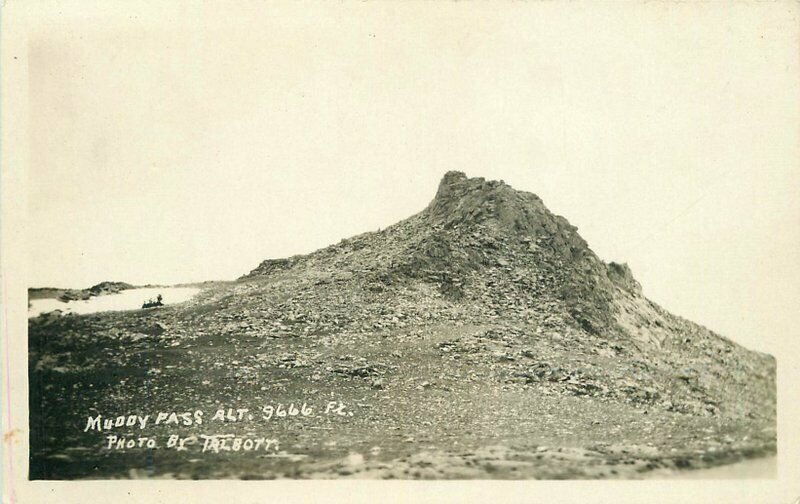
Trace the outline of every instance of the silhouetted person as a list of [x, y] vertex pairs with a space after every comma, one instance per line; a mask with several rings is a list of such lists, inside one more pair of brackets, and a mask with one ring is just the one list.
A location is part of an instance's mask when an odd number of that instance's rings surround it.
[[156, 300], [150, 299], [143, 304], [141, 308], [149, 308], [154, 307], [163, 306], [163, 298], [161, 294], [158, 294]]

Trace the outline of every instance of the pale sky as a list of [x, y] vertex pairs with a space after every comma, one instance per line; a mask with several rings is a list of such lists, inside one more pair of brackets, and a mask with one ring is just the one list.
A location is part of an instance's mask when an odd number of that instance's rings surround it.
[[796, 318], [800, 289], [800, 190], [797, 28], [783, 4], [683, 3], [608, 4], [371, 2], [338, 9], [339, 3], [281, 4], [252, 3], [247, 11], [175, 2], [156, 12], [118, 3], [104, 12], [62, 14], [29, 38], [28, 51], [17, 60], [28, 69], [30, 165], [27, 172], [29, 286], [85, 287], [106, 279], [141, 284], [233, 279], [255, 267], [261, 260], [309, 252], [355, 234], [386, 227], [425, 208], [445, 171], [459, 170], [538, 194], [551, 210], [568, 218], [602, 260], [628, 263], [649, 297], [674, 313], [703, 324], [750, 347], [770, 351], [774, 338], [798, 333]]

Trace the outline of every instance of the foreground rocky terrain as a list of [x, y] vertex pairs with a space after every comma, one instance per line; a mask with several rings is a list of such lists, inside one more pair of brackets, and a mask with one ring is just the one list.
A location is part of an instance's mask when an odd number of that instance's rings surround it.
[[31, 477], [55, 479], [153, 477], [189, 478], [635, 478], [667, 469], [683, 470], [716, 465], [776, 452], [775, 358], [746, 349], [698, 325], [671, 314], [645, 298], [627, 266], [601, 261], [565, 219], [549, 212], [538, 197], [497, 182], [449, 172], [426, 210], [382, 231], [359, 235], [307, 255], [266, 261], [237, 281], [203, 284], [203, 292], [189, 302], [155, 309], [76, 316], [43, 315], [29, 321], [30, 364]]

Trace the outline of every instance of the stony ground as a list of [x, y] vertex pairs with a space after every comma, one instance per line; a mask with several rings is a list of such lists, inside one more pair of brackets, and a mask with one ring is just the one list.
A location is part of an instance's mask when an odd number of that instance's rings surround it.
[[[266, 262], [235, 283], [204, 284], [202, 293], [187, 303], [145, 310], [78, 316], [45, 315], [29, 321], [31, 404], [31, 478], [631, 478], [721, 464], [775, 452], [775, 359], [749, 350], [648, 302], [626, 266], [600, 262], [564, 218], [551, 215], [534, 195], [456, 173], [447, 175], [429, 209], [381, 232], [357, 236], [308, 255]], [[131, 415], [131, 423], [100, 432], [86, 427], [98, 414], [103, 419]], [[172, 435], [187, 439], [184, 451], [168, 444]], [[148, 416], [145, 428], [139, 428], [137, 416]]]
[[[534, 324], [468, 321], [457, 309], [445, 307], [435, 320], [422, 322], [386, 315], [387, 328], [309, 334], [301, 321], [260, 328], [247, 315], [226, 315], [224, 309], [208, 307], [224, 303], [232, 287], [221, 285], [186, 305], [123, 313], [39, 318], [31, 321], [31, 340], [38, 350], [31, 354], [32, 404], [35, 429], [32, 436], [33, 476], [46, 478], [159, 476], [184, 478], [363, 477], [394, 478], [554, 478], [637, 477], [650, 469], [703, 467], [775, 450], [774, 418], [752, 415], [739, 418], [697, 413], [675, 399], [663, 399], [649, 383], [657, 381], [660, 371], [637, 359], [619, 366], [614, 351], [599, 341], [593, 346], [571, 344], [581, 333], [564, 328], [543, 330]], [[169, 449], [136, 448], [119, 451], [105, 449], [108, 433], [128, 438], [155, 437], [162, 446], [169, 435], [231, 434], [280, 440], [280, 449], [268, 453], [200, 452], [200, 445], [184, 453]], [[204, 411], [203, 425], [167, 425], [114, 429], [108, 432], [84, 431], [88, 416], [187, 412]], [[305, 403], [314, 409], [313, 415], [265, 418], [263, 407]], [[209, 420], [218, 409], [246, 409], [255, 417], [238, 422]], [[322, 414], [329, 401], [342, 402], [353, 416]], [[677, 388], [687, 380], [672, 377]], [[368, 312], [381, 306], [363, 304]], [[418, 304], [425, 292], [415, 293]]]

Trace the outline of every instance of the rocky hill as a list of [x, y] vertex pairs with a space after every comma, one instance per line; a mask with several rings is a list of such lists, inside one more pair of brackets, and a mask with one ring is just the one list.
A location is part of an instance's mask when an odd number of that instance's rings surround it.
[[64, 302], [79, 300], [86, 300], [92, 297], [116, 293], [135, 288], [133, 285], [123, 282], [117, 282], [105, 281], [84, 289], [52, 288], [53, 287], [35, 288], [28, 288], [28, 294], [29, 300], [34, 299], [57, 299]]
[[[601, 261], [567, 220], [550, 212], [536, 195], [454, 171], [444, 176], [431, 204], [421, 212], [379, 232], [361, 234], [307, 255], [267, 260], [234, 283], [211, 286], [189, 303], [159, 309], [78, 317], [40, 317], [30, 321], [32, 446], [32, 473], [40, 477], [101, 477], [119, 475], [147, 458], [142, 474], [180, 477], [584, 478], [637, 477], [656, 469], [703, 467], [775, 451], [775, 360], [674, 315], [646, 299], [627, 265]], [[54, 435], [64, 417], [85, 423], [85, 412], [213, 408], [225, 403], [257, 405], [267, 402], [323, 401], [328, 398], [348, 404], [353, 414], [342, 420], [318, 416], [301, 425], [284, 423], [252, 424], [251, 431], [267, 430], [283, 440], [284, 458], [222, 457], [189, 458], [170, 450], [91, 451], [77, 459], [69, 447], [97, 446], [97, 434], [78, 432]], [[204, 430], [230, 427], [204, 424]]]
[[[469, 179], [461, 172], [449, 172], [442, 181], [433, 202], [423, 212], [385, 230], [355, 237], [309, 255], [264, 262], [241, 280], [278, 279], [289, 273], [313, 279], [320, 288], [310, 300], [324, 308], [332, 305], [325, 292], [338, 292], [340, 284], [374, 293], [402, 291], [422, 284], [436, 291], [430, 301], [445, 300], [447, 309], [460, 312], [459, 320], [478, 323], [494, 320], [531, 326], [540, 334], [550, 327], [575, 338], [575, 347], [616, 358], [617, 363], [640, 359], [648, 372], [629, 387], [616, 380], [603, 382], [610, 393], [621, 395], [629, 388], [636, 395], [651, 388], [651, 403], [700, 414], [750, 413], [768, 415], [770, 402], [774, 411], [773, 357], [752, 352], [702, 327], [672, 315], [644, 297], [628, 266], [601, 261], [567, 220], [548, 211], [537, 195], [515, 190], [502, 182]], [[422, 315], [428, 304], [418, 304], [389, 317], [377, 317], [378, 328], [395, 326], [394, 321]], [[286, 307], [298, 316], [318, 311], [315, 307], [298, 302]], [[312, 333], [317, 327], [312, 319], [306, 326]], [[617, 379], [630, 381], [631, 376], [618, 375]], [[741, 400], [744, 392], [753, 402]]]

